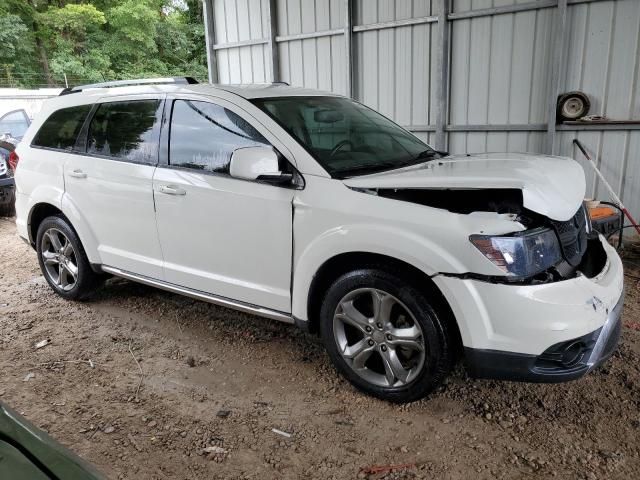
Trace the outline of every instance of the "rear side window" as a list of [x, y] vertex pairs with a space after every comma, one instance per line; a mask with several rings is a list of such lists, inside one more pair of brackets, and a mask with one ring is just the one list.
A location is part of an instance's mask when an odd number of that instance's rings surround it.
[[157, 163], [158, 143], [160, 120], [162, 112], [160, 100], [138, 100], [134, 101], [106, 103], [100, 104], [89, 126], [87, 138], [87, 154], [105, 156], [137, 163], [153, 164]]
[[81, 129], [85, 119], [92, 107], [91, 105], [84, 105], [57, 110], [51, 114], [41, 127], [35, 136], [32, 142], [31, 146], [65, 150], [71, 150], [75, 146], [77, 137]]
[[252, 146], [268, 145], [267, 140], [253, 127], [241, 117], [229, 110], [214, 104], [205, 102], [182, 100], [177, 100], [174, 104], [172, 115], [169, 150], [169, 163], [173, 166], [218, 173], [229, 173], [229, 166], [232, 153], [235, 149]]

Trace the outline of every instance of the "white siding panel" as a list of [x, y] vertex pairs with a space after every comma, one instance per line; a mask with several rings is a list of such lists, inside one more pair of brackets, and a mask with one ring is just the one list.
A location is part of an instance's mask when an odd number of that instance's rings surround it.
[[268, 81], [269, 76], [265, 62], [265, 54], [264, 56], [265, 47], [262, 45], [250, 46], [251, 63], [252, 71], [252, 82], [257, 83], [264, 82]]
[[395, 101], [393, 118], [399, 123], [403, 125], [412, 125], [412, 104], [413, 62], [412, 27], [397, 28], [394, 32], [394, 47], [395, 45], [394, 66], [392, 72], [394, 76], [394, 83]]
[[282, 43], [278, 45], [278, 50], [281, 82], [282, 81], [292, 84], [290, 68], [289, 49], [289, 42], [286, 43]]
[[249, 24], [248, 26], [249, 30], [248, 35], [250, 39], [263, 39], [266, 35], [266, 30], [263, 26], [263, 20], [266, 16], [266, 11], [263, 12], [262, 7], [262, 0], [248, 0], [247, 4], [249, 19]]
[[289, 52], [289, 61], [290, 83], [291, 85], [300, 86], [304, 86], [304, 66], [302, 46], [302, 41], [300, 40], [288, 42]]
[[[505, 124], [509, 122], [509, 106], [508, 97], [505, 99], [505, 92], [509, 92], [511, 87], [511, 75], [510, 75], [514, 33], [514, 22], [513, 15], [500, 15], [492, 18], [492, 25], [490, 65], [491, 78], [489, 83], [487, 123], [496, 124]], [[502, 145], [503, 140], [506, 149], [506, 136], [496, 144], [495, 135], [490, 145]], [[505, 4], [504, 0], [501, 4]]]
[[331, 37], [324, 37], [316, 40], [317, 72], [317, 88], [323, 90], [330, 91], [333, 89], [332, 80], [332, 64]]
[[288, 23], [288, 7], [287, 9], [288, 0], [276, 0], [277, 20], [277, 30], [279, 34], [284, 35], [289, 34]]
[[242, 41], [244, 40], [248, 40], [252, 38], [251, 34], [250, 21], [248, 0], [236, 0], [236, 11], [238, 31], [238, 40]]
[[237, 49], [240, 59], [240, 66], [241, 70], [240, 79], [240, 83], [253, 83], [253, 79], [251, 47], [247, 46], [248, 47], [241, 47]]
[[346, 72], [345, 49], [345, 44], [343, 36], [333, 36], [330, 38], [331, 44], [331, 76], [332, 86], [331, 90], [342, 95], [346, 93]]
[[[412, 28], [412, 37], [411, 50], [412, 54], [411, 65], [411, 95], [409, 108], [411, 109], [411, 123], [415, 125], [428, 125], [435, 122], [430, 122], [430, 117], [431, 95], [435, 96], [435, 89], [431, 88], [432, 82], [432, 71], [435, 76], [435, 68], [431, 68], [432, 62], [435, 62], [431, 47], [431, 32], [432, 27], [429, 25], [417, 25]], [[406, 72], [398, 72], [398, 75], [406, 75]]]
[[229, 53], [229, 50], [220, 50], [216, 52], [218, 64], [218, 69], [219, 77], [218, 81], [222, 84], [227, 84], [231, 83], [230, 80], [229, 61], [228, 57]]
[[534, 58], [534, 51], [537, 23], [537, 12], [528, 11], [514, 14], [514, 28], [515, 34], [513, 40], [512, 63], [510, 70], [510, 89], [508, 93], [509, 111], [509, 123], [520, 124], [526, 124], [529, 120], [529, 109], [532, 96], [532, 85]]
[[302, 85], [308, 88], [318, 88], [318, 75], [317, 62], [316, 39], [308, 39], [302, 41], [303, 69], [304, 73]]
[[395, 43], [394, 32], [391, 28], [378, 32], [378, 70], [377, 74], [379, 78], [378, 101], [377, 109], [383, 114], [392, 118], [394, 117], [395, 89], [395, 69], [389, 65], [395, 58]]
[[214, 43], [219, 44], [226, 43], [228, 42], [227, 29], [227, 25], [225, 13], [225, 8], [224, 1], [216, 0], [214, 3], [214, 27], [215, 39]]
[[239, 41], [239, 28], [237, 12], [237, 5], [235, 0], [224, 0], [223, 7], [223, 11], [224, 15], [223, 20], [227, 26], [226, 31], [226, 42], [235, 42]]

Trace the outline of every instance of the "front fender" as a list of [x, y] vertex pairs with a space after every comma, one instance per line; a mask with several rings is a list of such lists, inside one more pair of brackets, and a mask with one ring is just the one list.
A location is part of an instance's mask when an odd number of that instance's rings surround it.
[[348, 253], [368, 253], [384, 255], [403, 261], [417, 268], [429, 276], [445, 271], [459, 271], [464, 268], [463, 264], [448, 252], [425, 237], [411, 232], [389, 226], [376, 224], [357, 224], [337, 227], [329, 230], [318, 236], [297, 255], [294, 264], [292, 299], [292, 311], [295, 318], [302, 320], [308, 320], [307, 307], [309, 290], [314, 277], [324, 263], [337, 255]]

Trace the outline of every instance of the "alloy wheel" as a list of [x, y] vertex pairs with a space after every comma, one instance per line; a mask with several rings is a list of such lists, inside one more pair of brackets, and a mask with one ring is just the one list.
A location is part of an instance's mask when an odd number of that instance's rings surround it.
[[418, 375], [424, 367], [426, 355], [425, 342], [422, 329], [409, 309], [394, 296], [379, 289], [369, 288], [352, 290], [340, 300], [334, 314], [333, 325], [334, 337], [340, 354], [350, 368], [360, 377], [373, 384], [384, 387], [398, 387], [411, 383]]
[[63, 291], [70, 291], [76, 286], [78, 278], [78, 262], [76, 253], [68, 237], [62, 232], [55, 228], [50, 228], [43, 234], [41, 242], [41, 254], [46, 273], [50, 281]]

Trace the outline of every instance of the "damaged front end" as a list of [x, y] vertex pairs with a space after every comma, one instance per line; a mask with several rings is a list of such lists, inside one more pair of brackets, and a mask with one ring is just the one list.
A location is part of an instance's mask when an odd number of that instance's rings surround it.
[[459, 273], [439, 272], [440, 275], [497, 283], [514, 284], [543, 284], [573, 278], [582, 274], [592, 279], [604, 268], [608, 258], [596, 233], [592, 229], [587, 209], [582, 204], [570, 219], [564, 221], [554, 220], [526, 208], [523, 204], [523, 195], [520, 189], [388, 189], [380, 188], [366, 192], [385, 198], [414, 203], [466, 215], [482, 212], [494, 213], [509, 218], [519, 226], [514, 231], [498, 235], [474, 234], [469, 237], [469, 241], [490, 261], [504, 273], [500, 275], [485, 275], [472, 272]]

